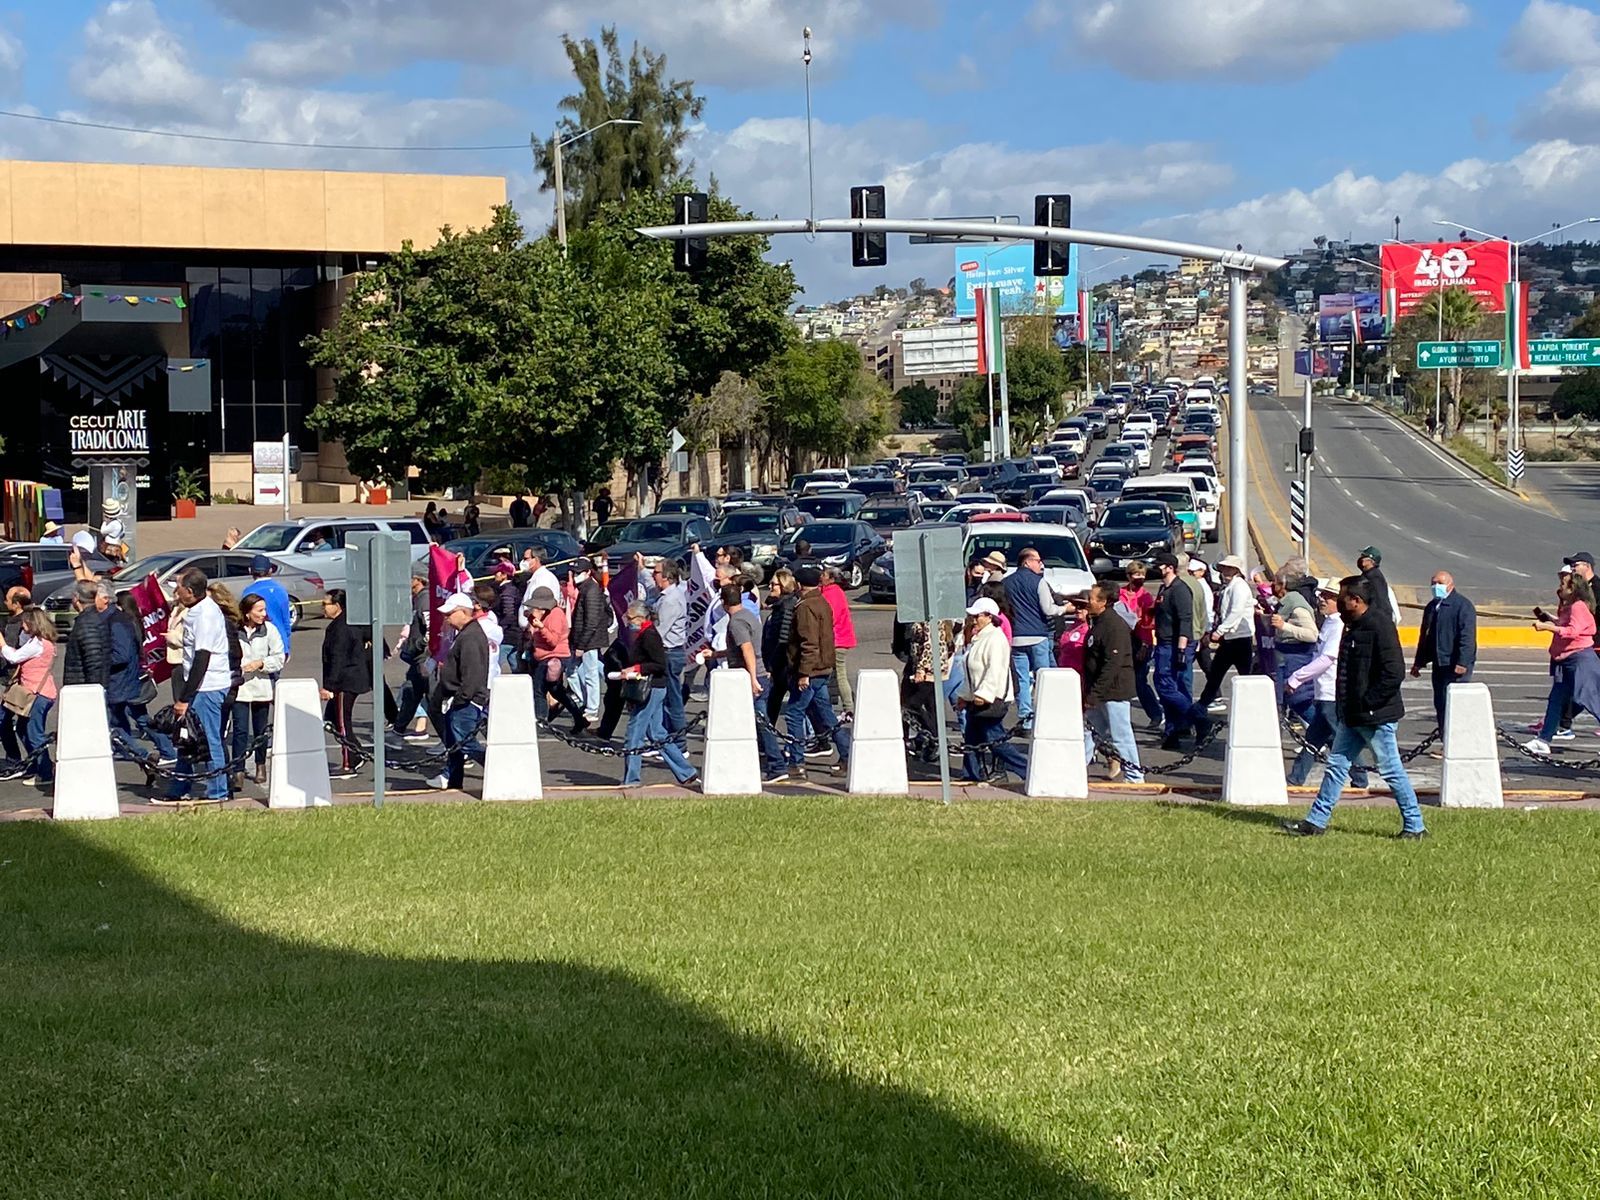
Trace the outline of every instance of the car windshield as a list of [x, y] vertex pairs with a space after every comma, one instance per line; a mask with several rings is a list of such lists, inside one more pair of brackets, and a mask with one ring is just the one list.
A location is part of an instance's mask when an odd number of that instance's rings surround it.
[[665, 513], [684, 513], [702, 515], [708, 514], [711, 510], [711, 502], [704, 500], [681, 499], [664, 501], [658, 508], [658, 512]]
[[901, 529], [909, 527], [911, 523], [910, 506], [902, 504], [884, 505], [864, 506], [857, 514], [860, 519], [880, 529], [886, 528]]
[[778, 527], [780, 515], [776, 511], [745, 510], [729, 513], [721, 518], [714, 528], [714, 534], [770, 529]]
[[862, 503], [855, 496], [822, 495], [803, 498], [796, 503], [796, 507], [814, 517], [842, 517], [850, 515], [853, 507]]
[[1168, 510], [1163, 504], [1151, 502], [1131, 501], [1112, 505], [1106, 513], [1101, 526], [1136, 527], [1165, 527], [1168, 521]]
[[285, 551], [304, 527], [296, 524], [288, 523], [269, 523], [254, 529], [235, 545], [236, 549], [260, 551], [271, 553]]
[[1102, 452], [1103, 456], [1109, 458], [1127, 458], [1132, 456], [1135, 452], [1132, 446], [1124, 444], [1113, 444], [1106, 447]]
[[1193, 496], [1189, 489], [1173, 487], [1169, 488], [1140, 488], [1138, 499], [1159, 501], [1170, 505], [1175, 512], [1193, 511], [1194, 507]]
[[646, 518], [633, 521], [624, 527], [618, 540], [624, 542], [658, 541], [666, 539], [680, 539], [684, 534], [685, 526], [683, 522]]
[[856, 529], [854, 522], [838, 521], [822, 521], [809, 523], [785, 536], [785, 545], [792, 548], [797, 541], [805, 540], [815, 547], [845, 545], [854, 541]]
[[164, 554], [149, 556], [128, 564], [118, 569], [117, 574], [119, 578], [134, 581], [142, 580], [151, 574], [162, 576], [187, 559], [187, 555]]
[[1021, 551], [1030, 547], [1038, 550], [1045, 568], [1088, 570], [1082, 550], [1074, 536], [1039, 532], [1000, 533], [984, 531], [980, 524], [966, 541], [963, 560], [969, 563], [994, 551], [1000, 551], [1008, 561], [1016, 561]]
[[960, 468], [950, 467], [927, 467], [913, 470], [909, 477], [912, 482], [955, 482], [963, 479], [963, 473]]

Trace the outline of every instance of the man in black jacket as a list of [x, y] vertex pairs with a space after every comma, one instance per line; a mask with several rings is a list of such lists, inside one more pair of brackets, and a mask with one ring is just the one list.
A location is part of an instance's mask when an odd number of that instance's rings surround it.
[[610, 645], [613, 613], [606, 593], [594, 575], [594, 563], [585, 558], [573, 562], [571, 578], [578, 588], [572, 611], [569, 638], [570, 649], [577, 662], [575, 677], [585, 719], [591, 726], [600, 722], [603, 687], [601, 654]]
[[1083, 693], [1086, 759], [1093, 760], [1095, 734], [1112, 743], [1116, 751], [1111, 773], [1113, 779], [1121, 775], [1131, 782], [1142, 782], [1143, 775], [1131, 721], [1131, 701], [1135, 694], [1132, 629], [1117, 612], [1118, 588], [1108, 583], [1097, 583], [1089, 593], [1087, 607], [1092, 626], [1084, 653]]
[[1194, 592], [1180, 573], [1177, 557], [1169, 551], [1155, 555], [1154, 565], [1162, 581], [1154, 613], [1156, 645], [1153, 660], [1155, 689], [1165, 715], [1163, 749], [1177, 750], [1181, 736], [1192, 728], [1198, 741], [1208, 736], [1215, 726], [1203, 710], [1193, 702], [1191, 670], [1194, 652]]
[[440, 617], [457, 633], [439, 668], [439, 692], [443, 708], [444, 740], [449, 752], [446, 771], [427, 781], [431, 788], [458, 790], [463, 787], [465, 759], [468, 754], [481, 764], [484, 754], [476, 736], [489, 702], [489, 641], [480, 621], [476, 619], [472, 600], [458, 592], [447, 598], [439, 610]]
[[1417, 798], [1398, 752], [1395, 729], [1404, 712], [1401, 690], [1406, 668], [1398, 634], [1387, 613], [1387, 598], [1378, 594], [1370, 579], [1355, 575], [1341, 581], [1339, 601], [1344, 623], [1338, 657], [1335, 703], [1339, 724], [1316, 800], [1304, 820], [1285, 823], [1285, 831], [1297, 837], [1323, 834], [1349, 774], [1350, 764], [1363, 749], [1371, 748], [1380, 772], [1390, 786], [1403, 819], [1401, 838], [1414, 839], [1427, 835]]
[[63, 684], [67, 685], [90, 684], [109, 685], [109, 633], [106, 623], [106, 612], [110, 605], [98, 596], [96, 581], [81, 580], [74, 584], [72, 603], [76, 616], [65, 647]]
[[1444, 724], [1447, 686], [1470, 681], [1476, 658], [1477, 640], [1475, 607], [1470, 600], [1456, 590], [1453, 577], [1449, 571], [1440, 570], [1434, 573], [1431, 583], [1433, 598], [1424, 610], [1418, 644], [1411, 671], [1412, 677], [1418, 677], [1423, 666], [1431, 666], [1434, 704], [1438, 726], [1442, 731]]

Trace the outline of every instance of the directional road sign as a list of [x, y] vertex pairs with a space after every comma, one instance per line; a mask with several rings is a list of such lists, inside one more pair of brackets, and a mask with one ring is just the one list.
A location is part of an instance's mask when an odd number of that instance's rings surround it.
[[1528, 344], [1530, 364], [1534, 366], [1600, 366], [1600, 339], [1531, 339]]
[[1503, 343], [1497, 340], [1472, 340], [1455, 342], [1433, 341], [1418, 342], [1416, 365], [1420, 368], [1484, 367], [1493, 368], [1501, 366], [1503, 358]]

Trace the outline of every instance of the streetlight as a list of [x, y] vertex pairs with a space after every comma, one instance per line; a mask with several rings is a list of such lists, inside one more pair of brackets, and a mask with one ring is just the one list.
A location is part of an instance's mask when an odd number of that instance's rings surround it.
[[[1508, 452], [1520, 445], [1520, 391], [1518, 375], [1520, 364], [1520, 326], [1526, 321], [1526, 313], [1518, 311], [1508, 340], [1507, 389], [1508, 422], [1507, 441]], [[1600, 222], [1600, 216], [1591, 216], [1561, 225], [1554, 225], [1549, 229], [1519, 240], [1505, 239], [1509, 248], [1511, 294], [1520, 310], [1520, 251], [1523, 245], [1530, 244], [1581, 225]], [[1435, 219], [1434, 224], [1450, 226], [1492, 240], [1496, 237], [1473, 227]], [[1488, 420], [1487, 442], [1493, 450], [1493, 422], [1491, 413]]]
[[[1091, 383], [1089, 367], [1092, 356], [1092, 320], [1091, 328], [1080, 331], [1084, 340], [1085, 354], [1085, 383], [1087, 388]], [[1122, 255], [1089, 270], [1080, 273], [1079, 277], [1080, 287], [1092, 276], [1130, 258], [1130, 255]], [[1114, 371], [1114, 354], [1112, 346], [1113, 331], [1109, 320], [1107, 326], [1107, 385], [1109, 390], [1112, 381], [1111, 377]]]
[[580, 131], [564, 139], [559, 136], [559, 130], [552, 140], [553, 154], [553, 177], [555, 196], [555, 213], [558, 242], [564, 254], [567, 248], [563, 164], [563, 149], [611, 125], [622, 125], [635, 126], [642, 125], [641, 121], [629, 119], [614, 118]]

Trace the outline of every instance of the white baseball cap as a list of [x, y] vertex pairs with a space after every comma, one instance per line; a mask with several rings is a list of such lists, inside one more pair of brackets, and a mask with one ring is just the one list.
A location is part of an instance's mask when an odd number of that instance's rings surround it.
[[1190, 557], [1188, 564], [1188, 570], [1192, 573], [1204, 574], [1207, 570], [1207, 564], [1201, 559]]
[[463, 593], [453, 593], [440, 605], [439, 610], [443, 615], [455, 611], [472, 611], [474, 607], [473, 601]]
[[986, 615], [997, 617], [1000, 611], [995, 601], [987, 597], [980, 597], [970, 606], [965, 610], [968, 616]]

